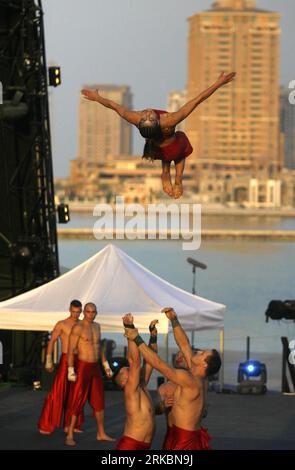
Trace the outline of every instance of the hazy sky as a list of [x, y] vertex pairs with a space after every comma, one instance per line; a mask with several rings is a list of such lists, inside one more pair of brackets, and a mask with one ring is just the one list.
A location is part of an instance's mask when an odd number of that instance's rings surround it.
[[[55, 176], [66, 176], [69, 172], [69, 160], [77, 156], [78, 135], [77, 131], [79, 90], [84, 83], [106, 83], [131, 85], [134, 108], [141, 109], [148, 107], [165, 108], [169, 91], [176, 89], [182, 89], [186, 86], [188, 17], [211, 6], [214, 0], [43, 0], [45, 19], [47, 62], [62, 66], [62, 85], [52, 91], [51, 103], [54, 170]], [[294, 23], [295, 17], [295, 0], [257, 0], [258, 7], [280, 12], [282, 16], [282, 42], [281, 83], [286, 84], [295, 77], [294, 49], [295, 45]], [[136, 135], [134, 141], [134, 152], [141, 152], [143, 139]]]

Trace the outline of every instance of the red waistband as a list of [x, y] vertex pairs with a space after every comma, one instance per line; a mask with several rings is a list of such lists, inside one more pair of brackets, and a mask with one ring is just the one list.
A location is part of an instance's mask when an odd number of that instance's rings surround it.
[[171, 428], [171, 431], [178, 433], [181, 433], [182, 437], [183, 436], [191, 437], [200, 435], [205, 429], [206, 428], [201, 428], [197, 430], [187, 430], [179, 427], [175, 425], [174, 424]]
[[123, 435], [120, 439], [119, 441], [123, 441], [123, 442], [127, 443], [127, 442], [132, 444], [132, 443], [139, 446], [144, 447], [148, 449], [150, 448], [151, 444], [152, 443], [148, 443], [141, 441], [139, 441], [129, 436]]
[[78, 358], [77, 359], [77, 365], [79, 364], [85, 366], [85, 367], [87, 366], [91, 367], [96, 366], [98, 366], [98, 362], [97, 361], [93, 362], [91, 362], [83, 361]]

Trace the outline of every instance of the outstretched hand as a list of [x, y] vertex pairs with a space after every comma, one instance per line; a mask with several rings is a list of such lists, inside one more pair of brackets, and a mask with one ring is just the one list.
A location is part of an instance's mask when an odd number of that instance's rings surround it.
[[134, 328], [135, 329], [125, 328], [125, 331], [124, 336], [129, 340], [133, 341], [139, 334], [138, 329]]
[[155, 337], [156, 335], [157, 337], [157, 331], [156, 324], [159, 323], [158, 320], [154, 320], [150, 323], [149, 327], [150, 335]]
[[83, 89], [82, 88], [81, 93], [83, 96], [85, 98], [90, 101], [97, 101], [97, 99], [99, 96], [98, 92], [97, 90], [89, 89]]
[[123, 321], [123, 324], [126, 325], [133, 325], [134, 321], [133, 317], [131, 313], [127, 313], [129, 314], [124, 315], [124, 317], [122, 317]]
[[222, 72], [217, 81], [219, 84], [219, 86], [222, 86], [227, 84], [234, 80], [236, 73], [234, 72], [227, 74], [224, 72]]
[[177, 314], [176, 313], [172, 307], [166, 307], [161, 310], [162, 313], [165, 313], [166, 316], [170, 321], [176, 318], [177, 318]]

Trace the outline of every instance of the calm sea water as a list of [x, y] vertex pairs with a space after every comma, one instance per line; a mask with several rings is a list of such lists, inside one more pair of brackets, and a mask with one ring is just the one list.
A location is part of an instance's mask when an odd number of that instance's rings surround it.
[[[207, 271], [197, 271], [196, 291], [199, 295], [218, 302], [224, 303], [227, 307], [225, 315], [225, 345], [227, 350], [245, 351], [246, 336], [251, 336], [251, 351], [272, 353], [281, 352], [280, 336], [287, 336], [291, 339], [295, 339], [295, 322], [265, 322], [265, 311], [270, 300], [277, 299], [295, 299], [295, 243], [262, 242], [258, 241], [204, 241], [198, 251], [183, 251], [181, 240], [168, 240], [111, 241], [149, 269], [166, 280], [188, 291], [192, 290], [192, 276], [191, 267], [186, 260], [189, 255], [208, 265]], [[288, 230], [295, 228], [295, 220], [290, 218], [224, 217], [210, 217], [202, 218], [202, 226], [213, 228], [283, 229]], [[61, 264], [71, 268], [82, 262], [103, 248], [109, 241], [62, 240], [59, 244]], [[202, 347], [208, 344], [218, 345], [218, 334], [214, 332], [196, 333], [196, 343]], [[94, 219], [89, 215], [74, 215], [69, 226], [84, 227], [92, 227]], [[116, 341], [121, 343], [121, 336], [116, 337]]]

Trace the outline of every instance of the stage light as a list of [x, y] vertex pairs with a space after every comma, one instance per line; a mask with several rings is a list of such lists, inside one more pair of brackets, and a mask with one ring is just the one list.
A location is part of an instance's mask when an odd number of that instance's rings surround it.
[[58, 218], [58, 222], [64, 224], [69, 222], [70, 220], [70, 215], [69, 206], [66, 204], [62, 204], [64, 203], [57, 205]]
[[49, 74], [49, 86], [57, 87], [58, 86], [61, 84], [61, 71], [60, 67], [55, 66], [51, 66], [48, 70]]
[[237, 389], [238, 393], [245, 394], [264, 394], [267, 390], [266, 386], [267, 378], [266, 366], [259, 361], [253, 360], [249, 360], [239, 364], [238, 375], [238, 385]]
[[17, 244], [14, 246], [13, 257], [15, 264], [24, 268], [28, 268], [31, 262], [32, 258], [32, 250], [30, 246], [22, 244]]
[[41, 382], [39, 381], [34, 381], [33, 384], [33, 389], [34, 391], [38, 391], [42, 389], [41, 384]]
[[192, 265], [193, 281], [192, 292], [195, 296], [196, 292], [195, 286], [196, 282], [196, 268], [199, 268], [205, 270], [207, 269], [207, 265], [198, 261], [194, 259], [189, 257], [188, 259], [187, 257], [187, 262]]
[[250, 374], [251, 373], [255, 370], [255, 367], [251, 364], [247, 366], [247, 370]]
[[113, 358], [111, 359], [113, 360], [109, 361], [110, 367], [115, 377], [120, 369], [123, 367], [129, 367], [129, 363], [127, 359], [123, 357], [117, 356]]

